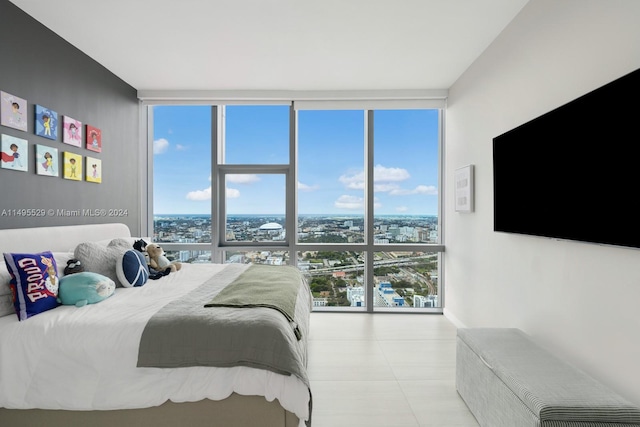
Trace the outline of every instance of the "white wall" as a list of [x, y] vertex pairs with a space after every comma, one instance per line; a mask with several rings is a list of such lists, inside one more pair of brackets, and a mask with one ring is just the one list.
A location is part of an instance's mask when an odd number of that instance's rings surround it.
[[[445, 314], [461, 327], [519, 327], [544, 346], [573, 363], [636, 404], [640, 404], [640, 250], [493, 232], [492, 165], [492, 138], [640, 67], [640, 0], [531, 0], [517, 17], [451, 88], [446, 123], [446, 182], [452, 182], [455, 168], [468, 164], [475, 164], [476, 210], [472, 214], [454, 213], [452, 185], [446, 188]], [[621, 105], [603, 105], [602, 108], [625, 108]], [[597, 221], [597, 216], [585, 215], [585, 219]], [[628, 102], [639, 102], [635, 93]]]

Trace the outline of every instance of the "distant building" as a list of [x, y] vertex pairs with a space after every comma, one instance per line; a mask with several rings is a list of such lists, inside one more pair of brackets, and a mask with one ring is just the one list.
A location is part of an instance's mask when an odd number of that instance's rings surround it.
[[227, 263], [233, 263], [244, 264], [245, 262], [245, 258], [244, 254], [233, 254], [227, 261]]
[[282, 225], [274, 222], [261, 225], [257, 230], [261, 233], [266, 234], [273, 240], [284, 240], [285, 236], [285, 233]]
[[323, 307], [328, 305], [328, 301], [327, 298], [313, 298], [313, 306], [316, 307]]
[[437, 295], [427, 295], [429, 296], [414, 295], [413, 300], [413, 306], [416, 308], [432, 308], [437, 307], [438, 302], [437, 299]]
[[376, 289], [377, 295], [376, 301], [378, 306], [396, 307], [400, 307], [404, 306], [405, 302], [404, 298], [401, 296], [392, 288], [391, 283], [387, 282], [381, 282]]
[[349, 304], [353, 307], [359, 307], [364, 306], [364, 287], [360, 286], [356, 287], [347, 287], [347, 298], [351, 304]]
[[299, 270], [304, 271], [308, 271], [310, 268], [310, 262], [308, 261], [298, 261], [298, 263], [297, 265]]

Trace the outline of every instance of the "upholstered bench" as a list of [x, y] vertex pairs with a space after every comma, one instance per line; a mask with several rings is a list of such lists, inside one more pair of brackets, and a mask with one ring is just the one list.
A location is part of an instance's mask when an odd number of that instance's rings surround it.
[[623, 427], [640, 426], [640, 409], [580, 370], [561, 360], [539, 346], [520, 330], [507, 328], [460, 328], [457, 333], [456, 378], [457, 390], [482, 427]]

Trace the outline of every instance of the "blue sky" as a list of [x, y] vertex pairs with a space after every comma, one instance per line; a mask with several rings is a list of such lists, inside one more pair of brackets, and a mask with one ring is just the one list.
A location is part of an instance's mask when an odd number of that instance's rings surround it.
[[[340, 111], [298, 111], [298, 214], [331, 214], [364, 215], [364, 186], [365, 136], [363, 111], [344, 110]], [[437, 215], [438, 115], [436, 110], [375, 111], [374, 144], [374, 215]], [[211, 108], [207, 106], [154, 106], [154, 214], [206, 214], [211, 212]], [[225, 121], [225, 158], [227, 164], [286, 164], [289, 160], [289, 106], [227, 106]], [[253, 174], [227, 176], [227, 209], [230, 214], [283, 214], [285, 206], [284, 175]]]

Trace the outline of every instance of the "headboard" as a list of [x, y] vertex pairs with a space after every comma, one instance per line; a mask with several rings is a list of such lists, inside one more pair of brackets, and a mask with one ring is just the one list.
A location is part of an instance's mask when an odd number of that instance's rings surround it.
[[48, 250], [55, 252], [73, 252], [76, 246], [81, 242], [104, 240], [119, 237], [132, 237], [128, 225], [121, 223], [108, 223], [106, 224], [95, 224], [26, 228], [0, 230], [0, 253], [9, 252], [18, 253], [38, 252]]

